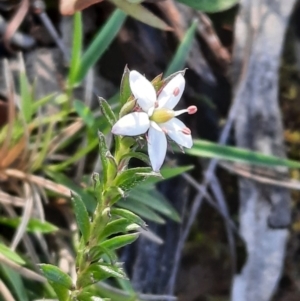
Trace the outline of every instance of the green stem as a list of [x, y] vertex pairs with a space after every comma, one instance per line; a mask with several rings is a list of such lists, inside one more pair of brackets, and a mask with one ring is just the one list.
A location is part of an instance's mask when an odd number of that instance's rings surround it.
[[[102, 189], [101, 196], [98, 200], [98, 204], [95, 211], [93, 216], [93, 220], [91, 223], [91, 231], [89, 241], [85, 246], [83, 238], [81, 238], [76, 258], [77, 279], [81, 279], [82, 275], [90, 265], [92, 263], [88, 255], [90, 250], [94, 247], [99, 245], [100, 239], [103, 232], [107, 224], [110, 220], [110, 201], [104, 193], [105, 192], [105, 188], [109, 186], [116, 176], [116, 172], [112, 167], [108, 169], [108, 175], [106, 183], [102, 183]], [[120, 141], [117, 145], [114, 158], [117, 164], [119, 166], [121, 157], [131, 149]], [[80, 293], [82, 289], [77, 281], [75, 289], [69, 297], [68, 301], [77, 300], [76, 296]]]

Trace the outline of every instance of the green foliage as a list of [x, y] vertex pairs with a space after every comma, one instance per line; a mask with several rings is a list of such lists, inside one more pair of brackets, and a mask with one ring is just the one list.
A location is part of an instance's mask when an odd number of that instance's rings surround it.
[[55, 292], [57, 297], [59, 301], [64, 301], [68, 300], [70, 294], [70, 290], [63, 285], [57, 282], [54, 282], [49, 279], [49, 283]]
[[[98, 32], [92, 42], [83, 54], [79, 63], [74, 57], [74, 65], [76, 61], [75, 67], [73, 68], [75, 74], [71, 76], [71, 81], [75, 83], [80, 83], [84, 78], [91, 67], [95, 65], [95, 64], [109, 46], [119, 31], [123, 24], [127, 16], [122, 11], [117, 9], [112, 15], [103, 27]], [[79, 29], [75, 25], [74, 30], [74, 35], [78, 34]], [[74, 50], [76, 58], [78, 57], [77, 51]]]
[[79, 195], [72, 193], [72, 198], [74, 211], [76, 218], [77, 223], [83, 238], [84, 242], [87, 243], [90, 235], [90, 223], [88, 213], [85, 205]]
[[145, 154], [141, 152], [128, 152], [121, 157], [121, 161], [125, 161], [127, 165], [129, 161], [132, 158], [138, 159], [147, 164], [148, 165], [150, 165], [150, 161], [148, 156]]
[[107, 257], [112, 264], [116, 262], [117, 261], [117, 257], [115, 253], [108, 249], [100, 245], [98, 245], [93, 247], [86, 253], [90, 262], [93, 262], [101, 260], [101, 258], [107, 256]]
[[47, 279], [53, 283], [57, 284], [64, 287], [69, 290], [73, 289], [73, 284], [72, 280], [69, 275], [68, 275], [62, 271], [57, 267], [53, 265], [47, 264], [40, 264], [39, 266], [42, 272]]
[[146, 223], [137, 215], [133, 213], [132, 212], [125, 209], [117, 208], [112, 208], [111, 210], [111, 214], [117, 216], [122, 217], [129, 221], [130, 222], [138, 225], [144, 229], [146, 229]]
[[129, 1], [119, 0], [108, 0], [111, 2], [127, 14], [140, 21], [151, 26], [152, 27], [164, 30], [170, 30], [170, 27], [163, 21], [151, 12], [148, 10], [142, 5], [138, 3], [130, 3]]
[[[129, 83], [129, 69], [125, 68], [120, 91], [120, 102], [123, 107], [121, 112], [118, 112], [117, 100], [107, 101], [100, 97], [100, 110], [93, 111], [82, 101], [73, 97], [73, 89], [84, 80], [85, 76], [108, 47], [118, 32], [127, 17], [118, 9], [99, 31], [92, 42], [82, 54], [83, 42], [81, 13], [76, 13], [74, 17], [74, 25], [72, 55], [65, 90], [57, 91], [40, 99], [34, 99], [34, 89], [29, 82], [22, 57], [20, 57], [19, 92], [21, 97], [20, 110], [11, 124], [0, 129], [0, 144], [4, 141], [11, 130], [10, 146], [20, 149], [20, 153], [26, 153], [26, 164], [19, 167], [20, 155], [16, 154], [15, 159], [6, 167], [12, 166], [21, 172], [28, 183], [33, 179], [32, 187], [40, 186], [46, 198], [59, 195], [68, 196], [69, 190], [73, 191], [71, 198], [74, 212], [80, 233], [80, 241], [73, 244], [77, 247], [76, 268], [78, 275], [78, 282], [74, 284], [69, 276], [57, 267], [49, 264], [41, 264], [40, 268], [49, 283], [45, 285], [41, 284], [44, 297], [56, 295], [59, 301], [82, 300], [105, 300], [92, 293], [87, 287], [109, 277], [128, 279], [117, 261], [116, 250], [135, 241], [138, 237], [140, 228], [146, 229], [146, 223], [135, 213], [120, 207], [130, 203], [141, 215], [158, 222], [164, 222], [159, 213], [179, 222], [179, 216], [162, 195], [158, 193], [152, 183], [161, 180], [161, 175], [152, 171], [150, 167], [129, 168], [128, 164], [133, 157], [149, 165], [149, 158], [143, 153], [137, 150], [137, 139], [130, 137], [115, 137], [115, 142], [111, 148], [107, 145], [105, 134], [117, 120], [116, 116], [131, 112], [136, 104], [131, 94]], [[97, 147], [98, 143], [102, 168], [100, 175], [94, 174], [94, 186], [85, 188], [84, 179], [79, 179], [78, 184], [73, 183], [72, 174], [76, 163]], [[24, 286], [22, 276], [9, 268], [0, 266], [1, 277], [13, 292], [17, 300], [30, 300], [32, 297]], [[52, 233], [57, 231], [57, 227], [48, 222], [30, 218], [26, 228], [28, 233]], [[0, 254], [19, 265], [24, 265], [26, 261], [19, 255], [1, 243]], [[16, 229], [22, 221], [20, 217], [14, 218], [0, 217], [0, 223]], [[146, 21], [151, 14], [141, 6], [137, 11], [141, 12]], [[157, 87], [165, 84], [170, 80], [157, 77]], [[48, 113], [46, 106], [52, 106], [56, 109]], [[85, 143], [77, 147], [78, 141], [82, 142], [85, 137]], [[98, 139], [94, 136], [97, 129], [99, 129]], [[142, 200], [135, 195], [142, 193]], [[22, 146], [17, 145], [24, 137]], [[126, 193], [131, 193], [125, 202]], [[119, 207], [112, 206], [118, 201]], [[141, 186], [142, 182], [149, 186]], [[29, 267], [31, 262], [26, 260]], [[150, 17], [154, 21], [160, 20]]]
[[162, 194], [158, 192], [155, 186], [150, 187], [144, 186], [143, 185], [137, 187], [130, 193], [128, 199], [125, 201], [131, 204], [132, 200], [141, 203], [139, 204], [143, 204], [149, 208], [153, 209], [157, 212], [162, 214], [175, 221], [179, 222], [180, 218], [176, 210], [173, 208]]
[[235, 147], [221, 145], [211, 142], [203, 140], [195, 140], [193, 149], [187, 150], [187, 153], [192, 155], [211, 158], [216, 158], [224, 160], [228, 160], [233, 162], [250, 164], [267, 166], [271, 167], [282, 166], [292, 168], [300, 168], [300, 163], [296, 161], [285, 159], [280, 158], [275, 156], [267, 155], [257, 152]]
[[80, 64], [81, 60], [82, 42], [82, 17], [80, 12], [76, 12], [74, 16], [74, 22], [73, 41], [71, 59], [70, 68], [68, 77], [69, 81], [69, 83], [72, 87], [76, 82], [76, 77], [79, 72]]
[[174, 73], [178, 70], [181, 70], [184, 66], [190, 50], [192, 46], [194, 39], [198, 23], [195, 19], [192, 23], [192, 24], [188, 30], [187, 31], [176, 52], [165, 73], [166, 77]]
[[106, 100], [101, 97], [99, 97], [99, 100], [100, 108], [103, 114], [111, 126], [112, 126], [116, 123], [117, 119], [113, 111], [110, 106], [107, 102]]
[[5, 280], [11, 289], [11, 292], [16, 296], [16, 300], [21, 301], [29, 301], [28, 292], [25, 287], [24, 283], [19, 273], [15, 271], [9, 267], [5, 265], [0, 265], [0, 279], [1, 279]]
[[69, 178], [62, 173], [58, 172], [56, 172], [46, 171], [47, 176], [50, 178], [54, 179], [59, 183], [63, 185], [69, 189], [75, 192], [80, 196], [84, 203], [89, 213], [90, 212], [94, 212], [95, 209], [97, 204], [95, 198], [89, 193], [76, 184]]
[[100, 239], [104, 239], [114, 234], [121, 233], [138, 230], [140, 227], [140, 226], [124, 218], [119, 218], [108, 223], [104, 229], [100, 237]]
[[78, 100], [75, 100], [73, 104], [74, 108], [76, 112], [82, 119], [86, 125], [90, 128], [92, 128], [93, 127], [95, 123], [95, 119], [93, 114], [88, 106], [87, 106], [82, 102]]
[[116, 277], [124, 279], [127, 279], [126, 275], [121, 267], [114, 265], [103, 263], [94, 263], [89, 266], [79, 277], [77, 281], [77, 286], [80, 288], [84, 288], [90, 285], [106, 279], [110, 277]]
[[20, 85], [21, 109], [21, 113], [23, 117], [25, 122], [27, 123], [31, 121], [33, 110], [33, 103], [34, 101], [32, 92], [30, 86], [28, 82], [27, 75], [26, 75], [24, 63], [22, 55], [20, 53], [19, 57], [20, 71], [19, 75]]
[[239, 3], [239, 0], [177, 0], [177, 1], [182, 3], [195, 9], [203, 11], [209, 13], [214, 13], [218, 12], [223, 11], [232, 7], [238, 3]]
[[120, 88], [120, 104], [123, 106], [128, 100], [131, 95], [131, 92], [129, 82], [129, 75], [130, 71], [126, 65], [123, 73]]
[[102, 298], [97, 295], [99, 294], [94, 294], [87, 291], [82, 290], [84, 291], [82, 292], [77, 296], [77, 300], [80, 301], [109, 301], [112, 299]]
[[[149, 157], [139, 149], [139, 142], [144, 141], [137, 137], [116, 137], [110, 146], [106, 134], [119, 118], [133, 111], [136, 105], [131, 92], [129, 82], [129, 70], [126, 65], [121, 83], [119, 100], [107, 101], [99, 97], [100, 109], [92, 111], [82, 100], [74, 99], [73, 90], [76, 86], [84, 81], [86, 75], [108, 48], [124, 23], [126, 16], [122, 11], [116, 10], [103, 27], [99, 30], [91, 44], [84, 51], [81, 13], [76, 13], [74, 17], [73, 46], [69, 74], [63, 91], [57, 91], [38, 100], [34, 98], [34, 88], [30, 85], [21, 55], [19, 79], [20, 111], [12, 122], [0, 129], [0, 140], [1, 146], [8, 136], [9, 147], [3, 153], [13, 150], [15, 158], [7, 165], [0, 165], [4, 169], [13, 168], [21, 173], [24, 178], [19, 178], [10, 188], [24, 180], [35, 188], [42, 182], [38, 188], [52, 201], [53, 196], [61, 195], [67, 197], [70, 190], [74, 191], [71, 198], [78, 228], [81, 234], [79, 242], [75, 240], [77, 283], [73, 283], [71, 278], [57, 267], [49, 264], [40, 265], [42, 272], [48, 280], [60, 301], [96, 301], [107, 300], [104, 296], [114, 301], [137, 300], [132, 288], [126, 283], [127, 277], [118, 261], [116, 250], [134, 242], [140, 236], [139, 228], [148, 229], [143, 218], [163, 224], [166, 217], [180, 223], [180, 216], [161, 193], [157, 191], [155, 183], [181, 174], [190, 170], [193, 166], [179, 167], [166, 167], [161, 170], [161, 174], [155, 173], [148, 167], [140, 167], [130, 168], [131, 158], [138, 159], [144, 164], [149, 165]], [[187, 152], [194, 155], [268, 166], [280, 166], [299, 168], [300, 163], [228, 146], [223, 146], [196, 139], [194, 147]], [[157, 92], [162, 88], [176, 75], [185, 71], [173, 72], [183, 68], [194, 39], [197, 26], [195, 20], [187, 31], [166, 71], [166, 79], [160, 74], [153, 79], [152, 84]], [[10, 289], [16, 300], [25, 301], [33, 299], [21, 275], [9, 267], [0, 265], [0, 278]], [[102, 169], [98, 174], [93, 174], [93, 184], [90, 188], [86, 176], [76, 176], [76, 185], [73, 176], [78, 161], [85, 158], [98, 144]], [[110, 0], [116, 5], [135, 18], [160, 29], [169, 29], [168, 26], [143, 6], [120, 0]], [[215, 12], [230, 8], [238, 2], [233, 0], [178, 0], [178, 1], [207, 12]], [[22, 247], [16, 252], [8, 248], [4, 243], [0, 243], [0, 254], [17, 265], [33, 266], [28, 257], [22, 256]], [[50, 223], [30, 218], [25, 231], [32, 233], [53, 233], [58, 228]], [[130, 294], [119, 293], [91, 285], [111, 277], [117, 278], [123, 288], [127, 287]], [[1, 217], [0, 224], [16, 228], [20, 225], [21, 218]], [[56, 109], [50, 114], [40, 115], [49, 103]], [[49, 289], [45, 284], [42, 297], [47, 297]], [[22, 189], [18, 189], [11, 194], [17, 197]], [[84, 172], [90, 173], [91, 163]], [[98, 140], [94, 133], [99, 129]], [[21, 160], [25, 161], [24, 165], [18, 165]], [[27, 154], [20, 160], [22, 153]], [[118, 113], [119, 103], [122, 107]], [[74, 234], [73, 241], [78, 238]]]
[[25, 264], [25, 262], [17, 253], [6, 246], [4, 244], [0, 243], [0, 253], [6, 257], [7, 258], [13, 261], [18, 264], [23, 265]]
[[101, 242], [101, 246], [110, 250], [115, 250], [125, 246], [132, 243], [133, 242], [138, 238], [139, 234], [140, 233], [131, 233], [133, 234], [129, 234], [119, 235], [118, 236], [105, 240], [102, 244]]
[[148, 167], [139, 167], [135, 168], [132, 168], [124, 171], [118, 174], [114, 181], [114, 185], [121, 188], [124, 191], [128, 191], [147, 179], [148, 178], [152, 176], [157, 177], [161, 177], [161, 175], [152, 171], [152, 169]]
[[104, 134], [102, 132], [98, 131], [99, 145], [99, 152], [102, 165], [102, 176], [101, 181], [102, 183], [106, 183], [107, 182], [108, 174], [108, 167], [110, 163], [107, 159], [106, 155], [107, 155], [109, 151]]
[[141, 216], [142, 217], [151, 221], [153, 221], [159, 224], [164, 224], [165, 222], [165, 220], [158, 214], [154, 211], [155, 210], [150, 209], [148, 205], [143, 205], [140, 201], [136, 201], [132, 199], [127, 202], [127, 200], [122, 200], [118, 202], [118, 205]]
[[[30, 233], [52, 233], [58, 230], [58, 228], [54, 225], [46, 221], [42, 221], [38, 219], [31, 218], [28, 222], [26, 226], [26, 231]], [[1, 224], [15, 228], [19, 226], [21, 222], [21, 218], [17, 217], [14, 218], [0, 217], [0, 224]]]

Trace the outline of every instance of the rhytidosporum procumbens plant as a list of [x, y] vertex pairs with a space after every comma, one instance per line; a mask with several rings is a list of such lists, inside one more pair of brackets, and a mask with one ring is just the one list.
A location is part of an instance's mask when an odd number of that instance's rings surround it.
[[[138, 216], [127, 210], [118, 208], [113, 206], [117, 201], [126, 196], [132, 188], [151, 176], [160, 176], [159, 170], [165, 158], [167, 147], [167, 135], [180, 146], [191, 148], [192, 142], [191, 132], [176, 116], [186, 112], [192, 114], [196, 112], [196, 107], [192, 106], [184, 110], [173, 111], [181, 97], [185, 86], [184, 71], [176, 73], [163, 80], [160, 74], [150, 83], [146, 78], [136, 71], [129, 71], [126, 66], [123, 76], [121, 86], [120, 101], [122, 105], [118, 120], [107, 102], [100, 98], [100, 104], [103, 114], [111, 125], [115, 140], [114, 149], [114, 155], [108, 150], [104, 134], [98, 132], [102, 170], [101, 175], [93, 174], [95, 196], [97, 200], [97, 206], [93, 216], [89, 216], [83, 200], [72, 192], [72, 198], [74, 210], [81, 236], [77, 249], [76, 266], [77, 280], [73, 281], [70, 277], [58, 268], [47, 264], [42, 264], [41, 269], [55, 290], [60, 301], [73, 300], [80, 301], [103, 300], [95, 295], [92, 285], [109, 277], [117, 277], [126, 279], [126, 275], [117, 261], [115, 250], [135, 241], [139, 234], [138, 229], [147, 227], [145, 222]], [[128, 164], [131, 158], [137, 158], [152, 166], [129, 168]], [[149, 158], [142, 152], [138, 151], [143, 141], [147, 141]]]

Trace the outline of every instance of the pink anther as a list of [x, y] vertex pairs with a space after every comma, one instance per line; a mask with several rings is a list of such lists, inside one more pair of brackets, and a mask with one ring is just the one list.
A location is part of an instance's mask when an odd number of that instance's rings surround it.
[[188, 114], [191, 114], [189, 115], [194, 114], [197, 112], [197, 107], [193, 105], [194, 106], [189, 106], [187, 109]]

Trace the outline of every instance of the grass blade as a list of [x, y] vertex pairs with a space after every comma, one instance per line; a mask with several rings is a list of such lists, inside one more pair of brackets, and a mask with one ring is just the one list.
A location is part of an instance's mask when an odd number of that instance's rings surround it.
[[82, 48], [82, 19], [81, 12], [76, 12], [74, 16], [74, 23], [73, 40], [72, 51], [70, 68], [68, 77], [69, 83], [72, 86], [75, 82], [76, 75], [78, 71], [78, 69], [80, 65], [81, 52]]
[[235, 147], [220, 145], [219, 144], [203, 140], [194, 140], [194, 148], [187, 150], [187, 153], [193, 155], [201, 157], [215, 158], [225, 160], [236, 162], [240, 162], [250, 164], [259, 165], [263, 165], [271, 167], [276, 167], [280, 166], [292, 168], [300, 168], [300, 162], [295, 161], [281, 158], [275, 156], [267, 155], [257, 152]]
[[97, 34], [95, 38], [84, 53], [82, 57], [80, 65], [76, 72], [75, 77], [75, 82], [78, 83], [82, 81], [90, 68], [95, 64], [109, 46], [119, 31], [123, 24], [126, 18], [126, 14], [120, 10], [116, 10], [109, 19], [104, 26], [100, 30]]
[[27, 77], [24, 62], [22, 55], [21, 53], [19, 56], [20, 75], [19, 76], [20, 84], [20, 88], [21, 104], [20, 102], [21, 111], [26, 123], [30, 122], [31, 121], [33, 104], [33, 99], [30, 86]]
[[195, 9], [197, 9], [205, 12], [212, 13], [223, 11], [232, 7], [237, 4], [240, 0], [177, 0], [177, 1], [182, 3]]
[[171, 27], [170, 27], [161, 19], [157, 17], [157, 16], [147, 9], [142, 5], [138, 3], [129, 3], [129, 1], [119, 0], [108, 0], [113, 3], [119, 8], [130, 16], [152, 27], [157, 28], [163, 30], [171, 30]]
[[25, 263], [25, 262], [17, 253], [6, 246], [4, 244], [0, 243], [0, 253], [2, 254], [9, 259], [17, 263], [17, 264], [24, 265]]
[[177, 71], [183, 69], [186, 60], [189, 54], [190, 48], [191, 50], [192, 43], [194, 39], [197, 27], [197, 23], [198, 23], [195, 19], [192, 24], [187, 31], [176, 52], [174, 56], [165, 73], [165, 76], [168, 76]]

